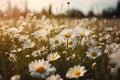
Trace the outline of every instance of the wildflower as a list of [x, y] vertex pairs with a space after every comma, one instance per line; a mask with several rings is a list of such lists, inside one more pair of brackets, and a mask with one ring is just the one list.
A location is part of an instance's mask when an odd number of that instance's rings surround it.
[[40, 55], [41, 54], [40, 50], [37, 50], [32, 52], [32, 56], [36, 57]]
[[92, 69], [95, 69], [97, 64], [95, 61], [91, 66]]
[[15, 75], [11, 77], [11, 80], [20, 80], [20, 75]]
[[60, 55], [56, 52], [57, 53], [52, 53], [47, 56], [47, 59], [50, 61], [54, 61], [60, 58]]
[[111, 68], [110, 71], [111, 75], [115, 76], [116, 75], [118, 74], [118, 70], [115, 68]]
[[14, 49], [10, 51], [10, 52], [14, 53], [22, 51], [22, 49], [20, 48], [16, 48], [18, 49]]
[[8, 31], [9, 33], [14, 34], [21, 33], [19, 32], [23, 31], [17, 28], [13, 27], [14, 28], [9, 28]]
[[35, 43], [33, 41], [32, 43], [30, 39], [28, 39], [28, 40], [24, 42], [23, 47], [23, 49], [30, 48], [34, 47], [35, 45]]
[[109, 40], [111, 37], [111, 35], [104, 33], [100, 33], [99, 36], [100, 36], [99, 39], [101, 41], [105, 40]]
[[78, 78], [84, 76], [84, 74], [87, 70], [86, 71], [84, 66], [77, 65], [79, 66], [74, 66], [74, 67], [69, 69], [66, 75], [67, 78]]
[[62, 39], [59, 37], [53, 37], [55, 38], [50, 38], [50, 44], [54, 47], [60, 46], [62, 43]]
[[106, 49], [105, 49], [104, 53], [108, 53], [111, 52], [112, 53], [116, 51], [120, 46], [120, 44], [114, 43], [110, 44], [111, 45], [107, 44], [105, 45]]
[[44, 46], [40, 48], [40, 52], [44, 54], [46, 54], [48, 51], [47, 47]]
[[91, 49], [90, 47], [86, 53], [87, 57], [92, 58], [90, 59], [94, 59], [102, 54], [100, 49], [96, 47], [92, 47]]
[[86, 37], [83, 37], [81, 41], [81, 46], [83, 46], [87, 44], [87, 40]]
[[71, 57], [71, 59], [75, 59], [76, 55], [74, 52]]
[[67, 51], [64, 51], [61, 53], [66, 54], [67, 54]]
[[68, 47], [69, 48], [75, 48], [77, 44], [77, 40], [74, 38], [69, 38], [69, 39], [64, 41], [66, 47], [67, 45]]
[[45, 79], [47, 80], [63, 80], [60, 75], [56, 74], [58, 75], [52, 75], [49, 77]]
[[29, 65], [29, 71], [30, 71], [32, 76], [41, 78], [45, 78], [45, 77], [50, 75], [50, 74], [55, 72], [57, 70], [53, 67], [51, 67], [51, 63], [50, 65], [49, 61], [45, 61], [43, 58], [42, 60], [38, 60], [32, 61]]
[[77, 33], [77, 36], [85, 36], [83, 37], [89, 36], [92, 32], [93, 34], [93, 30], [84, 28], [82, 27], [76, 27], [76, 29], [75, 29]]
[[97, 35], [93, 34], [95, 35], [91, 35], [90, 38], [92, 39], [96, 39], [97, 37]]
[[29, 55], [25, 55], [25, 58], [29, 58], [31, 56]]
[[37, 39], [40, 40], [46, 40], [47, 38], [48, 32], [42, 29], [38, 30], [31, 34], [32, 35]]
[[99, 44], [95, 39], [91, 39], [88, 41], [91, 46], [94, 46]]
[[26, 18], [30, 18], [34, 16], [34, 13], [28, 13], [26, 17]]
[[105, 27], [105, 31], [112, 31], [113, 29], [113, 27]]
[[120, 68], [120, 47], [118, 50], [111, 54], [110, 53], [109, 59], [110, 57], [110, 63], [115, 64], [116, 69], [117, 68]]
[[26, 41], [29, 37], [29, 35], [19, 35], [16, 37], [20, 40], [18, 41]]
[[64, 38], [68, 38], [72, 37], [72, 33], [73, 33], [72, 29], [64, 29], [58, 36], [59, 38], [59, 36]]
[[20, 48], [17, 49], [18, 53], [19, 52], [23, 50]]
[[18, 51], [14, 49], [9, 52], [15, 53], [13, 52], [17, 52]]
[[16, 61], [17, 56], [15, 54], [11, 53], [10, 52], [8, 59], [13, 62]]

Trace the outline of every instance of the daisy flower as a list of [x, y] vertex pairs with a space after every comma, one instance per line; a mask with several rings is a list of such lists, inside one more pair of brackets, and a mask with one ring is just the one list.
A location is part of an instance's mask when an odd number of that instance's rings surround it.
[[110, 55], [109, 54], [110, 62], [110, 63], [115, 64], [116, 68], [120, 68], [120, 47], [118, 50]]
[[10, 51], [10, 52], [14, 53], [18, 51], [14, 49]]
[[84, 66], [83, 66], [77, 65], [79, 66], [75, 66], [71, 68], [70, 68], [66, 74], [66, 77], [69, 78], [78, 78], [84, 76], [85, 72], [87, 72], [87, 71]]
[[20, 80], [21, 75], [20, 77], [20, 75], [15, 75], [11, 77], [11, 80]]
[[95, 39], [91, 39], [88, 41], [91, 46], [97, 46], [95, 45], [99, 44], [97, 40]]
[[18, 53], [19, 52], [23, 50], [21, 48], [17, 48]]
[[45, 79], [47, 80], [63, 80], [60, 75], [56, 74], [58, 75], [52, 75], [49, 77]]
[[50, 38], [50, 40], [49, 40], [51, 45], [54, 47], [60, 46], [62, 43], [62, 38], [60, 37], [53, 37], [55, 38]]
[[32, 52], [32, 56], [36, 57], [40, 55], [41, 54], [40, 50], [37, 50]]
[[11, 28], [10, 29], [9, 27], [8, 32], [12, 34], [17, 34], [21, 32], [23, 30], [18, 28], [13, 27]]
[[99, 40], [101, 41], [105, 40], [109, 40], [111, 37], [111, 35], [104, 33], [99, 33]]
[[20, 48], [16, 48], [18, 49], [14, 49], [9, 52], [12, 52], [13, 53], [22, 51], [22, 49]]
[[77, 40], [75, 38], [72, 38], [68, 39], [67, 43], [69, 48], [75, 48], [77, 44]]
[[105, 27], [105, 31], [113, 31], [113, 27]]
[[16, 37], [20, 40], [18, 41], [24, 41], [28, 39], [29, 37], [29, 35], [19, 35]]
[[41, 53], [46, 54], [48, 51], [47, 47], [44, 46], [40, 48]]
[[47, 56], [47, 59], [50, 61], [54, 61], [60, 58], [60, 55], [56, 52], [57, 53], [52, 53]]
[[29, 58], [31, 56], [29, 55], [25, 55], [25, 58]]
[[15, 54], [11, 53], [10, 52], [8, 59], [13, 62], [15, 62], [17, 58], [17, 56]]
[[86, 37], [83, 37], [81, 40], [80, 45], [81, 43], [81, 46], [87, 45], [88, 43], [88, 39], [87, 41]]
[[42, 39], [46, 40], [47, 38], [48, 32], [42, 29], [38, 30], [31, 34], [32, 35], [37, 39], [40, 40], [44, 40]]
[[34, 47], [35, 45], [35, 43], [33, 41], [32, 43], [30, 39], [29, 39], [25, 41], [23, 45], [23, 49], [30, 48]]
[[116, 51], [120, 46], [120, 44], [114, 43], [110, 44], [111, 45], [107, 44], [105, 46], [106, 50], [105, 48], [104, 53], [108, 53], [111, 52], [109, 53], [113, 52], [112, 53]]
[[29, 65], [29, 70], [32, 76], [41, 78], [45, 78], [45, 77], [50, 75], [56, 71], [57, 70], [53, 67], [51, 67], [51, 63], [50, 65], [49, 61], [45, 61], [43, 58], [42, 60], [38, 60], [32, 61]]
[[80, 31], [80, 35], [83, 36], [89, 36], [92, 32], [93, 34], [93, 31], [89, 29], [83, 29], [83, 31]]
[[86, 53], [86, 56], [92, 59], [94, 59], [102, 54], [100, 49], [96, 47], [91, 47], [91, 49], [90, 47]]
[[58, 36], [65, 38], [69, 38], [73, 36], [72, 33], [73, 33], [72, 29], [65, 29], [57, 36], [60, 37]]
[[118, 75], [118, 69], [114, 68], [111, 68], [110, 71], [111, 75], [114, 76]]
[[84, 28], [82, 27], [76, 27], [75, 30], [77, 31], [74, 31], [78, 33], [75, 35], [80, 36], [85, 36], [83, 37], [88, 36], [92, 33], [93, 33], [93, 30]]

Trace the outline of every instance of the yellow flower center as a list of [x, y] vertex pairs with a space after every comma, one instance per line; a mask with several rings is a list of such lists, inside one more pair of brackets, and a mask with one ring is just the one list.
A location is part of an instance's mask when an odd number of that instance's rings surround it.
[[56, 60], [56, 56], [52, 56], [51, 60], [52, 58], [52, 60]]
[[97, 55], [97, 53], [96, 52], [93, 52], [92, 51], [91, 56], [96, 57]]
[[68, 40], [68, 44], [71, 45], [73, 44], [73, 41], [72, 40]]
[[55, 40], [54, 43], [57, 44], [59, 43], [59, 40]]
[[68, 33], [66, 34], [65, 35], [66, 38], [68, 38], [72, 36]]
[[79, 33], [83, 36], [85, 36], [85, 32], [83, 32]]
[[77, 70], [73, 72], [74, 77], [75, 76], [79, 76], [80, 75], [80, 71]]
[[32, 46], [30, 45], [28, 45], [28, 48], [32, 48]]
[[103, 35], [102, 38], [105, 39], [108, 37], [105, 35]]
[[9, 58], [14, 60], [16, 58], [12, 56]]
[[44, 36], [39, 36], [39, 39], [42, 39], [43, 37]]
[[39, 53], [37, 52], [34, 53], [37, 55], [39, 55]]
[[36, 69], [36, 72], [41, 73], [45, 73], [46, 71], [46, 69], [44, 67], [40, 66]]
[[46, 53], [48, 51], [45, 49], [41, 51], [45, 52], [43, 53]]

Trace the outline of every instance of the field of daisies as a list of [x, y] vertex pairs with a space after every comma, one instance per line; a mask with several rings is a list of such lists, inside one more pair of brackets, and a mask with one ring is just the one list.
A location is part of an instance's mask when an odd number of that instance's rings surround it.
[[119, 70], [120, 66], [120, 30], [115, 29], [113, 26], [108, 26], [106, 20], [100, 21], [96, 18], [71, 19], [62, 17], [56, 17], [43, 15], [38, 17], [38, 16], [32, 13], [28, 13], [26, 17], [19, 17], [19, 19], [15, 20], [4, 20], [0, 21], [0, 80], [119, 80], [120, 78], [119, 76], [120, 74]]

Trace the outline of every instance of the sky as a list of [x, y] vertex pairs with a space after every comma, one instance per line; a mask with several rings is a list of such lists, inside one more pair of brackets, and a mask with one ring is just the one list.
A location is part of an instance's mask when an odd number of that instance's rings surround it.
[[[67, 8], [72, 9], [76, 9], [81, 11], [86, 15], [90, 12], [88, 11], [92, 11], [94, 14], [98, 15], [96, 14], [102, 14], [103, 10], [107, 10], [111, 8], [111, 9], [115, 9], [117, 6], [118, 1], [120, 1], [120, 0], [0, 0], [0, 10], [1, 12], [5, 12], [7, 11], [9, 6], [8, 4], [9, 2], [13, 10], [15, 6], [16, 7], [22, 12], [26, 11], [25, 10], [25, 6], [27, 6], [27, 9], [32, 12], [36, 12], [38, 13], [42, 11], [44, 9], [48, 10], [49, 6], [51, 5], [52, 9], [52, 13], [55, 14], [59, 14], [64, 13], [69, 9]], [[67, 2], [70, 2], [70, 5], [68, 6]]]

